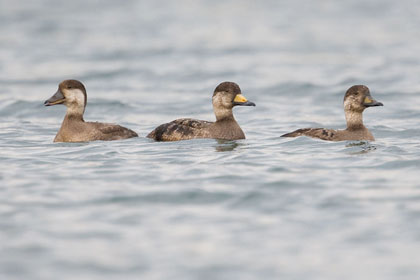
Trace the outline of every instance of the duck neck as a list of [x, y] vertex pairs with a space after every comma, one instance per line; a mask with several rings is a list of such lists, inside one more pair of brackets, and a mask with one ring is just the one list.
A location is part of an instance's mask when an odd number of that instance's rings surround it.
[[231, 108], [216, 108], [218, 109], [214, 109], [214, 111], [216, 118], [216, 122], [233, 121], [235, 121]]
[[73, 104], [69, 106], [67, 106], [67, 110], [65, 118], [65, 120], [80, 121], [84, 121], [83, 116], [85, 107], [75, 104], [73, 106]]
[[345, 110], [345, 116], [347, 124], [347, 130], [357, 130], [362, 129], [364, 128], [363, 121], [363, 112], [352, 111], [350, 110]]

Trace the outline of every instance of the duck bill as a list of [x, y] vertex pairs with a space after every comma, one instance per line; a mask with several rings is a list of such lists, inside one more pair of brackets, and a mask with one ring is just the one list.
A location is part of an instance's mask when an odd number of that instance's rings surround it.
[[383, 106], [383, 103], [377, 101], [371, 97], [370, 96], [366, 96], [363, 103], [364, 106], [367, 107], [379, 106]]
[[233, 104], [235, 106], [256, 106], [255, 103], [248, 101], [243, 95], [239, 94], [237, 94], [234, 99]]
[[46, 106], [50, 106], [64, 103], [65, 99], [65, 98], [61, 91], [58, 89], [56, 93], [54, 95], [44, 102], [45, 107]]

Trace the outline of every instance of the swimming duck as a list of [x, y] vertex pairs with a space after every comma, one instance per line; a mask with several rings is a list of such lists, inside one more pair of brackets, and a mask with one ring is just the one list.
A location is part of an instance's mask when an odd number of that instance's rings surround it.
[[116, 140], [129, 138], [138, 136], [136, 132], [116, 124], [93, 122], [85, 122], [83, 116], [87, 102], [87, 96], [85, 87], [80, 81], [74, 80], [65, 80], [60, 83], [57, 92], [50, 98], [44, 102], [45, 107], [59, 104], [63, 104], [68, 108], [60, 129], [55, 137], [54, 142], [82, 142], [98, 140]]
[[171, 122], [160, 125], [147, 135], [148, 138], [151, 138], [157, 141], [172, 141], [185, 140], [199, 138], [209, 138], [229, 140], [245, 139], [245, 135], [233, 116], [232, 110], [234, 106], [255, 106], [255, 103], [249, 101], [241, 94], [241, 90], [237, 84], [232, 82], [223, 82], [215, 88], [212, 99], [214, 113], [216, 117], [216, 122], [212, 122], [192, 119], [178, 119]]
[[383, 104], [373, 99], [367, 86], [361, 85], [354, 85], [348, 89], [344, 97], [344, 109], [347, 126], [346, 130], [337, 130], [321, 128], [308, 128], [300, 129], [283, 135], [280, 137], [288, 137], [307, 136], [324, 140], [333, 141], [356, 140], [363, 140], [374, 141], [375, 139], [369, 130], [363, 125], [363, 112], [366, 108], [376, 106], [383, 106]]

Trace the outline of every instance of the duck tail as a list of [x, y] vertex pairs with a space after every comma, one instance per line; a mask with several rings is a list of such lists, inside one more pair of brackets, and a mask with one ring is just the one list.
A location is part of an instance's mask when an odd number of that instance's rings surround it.
[[291, 132], [281, 135], [281, 137], [296, 137], [304, 135], [306, 135], [304, 134], [310, 130], [312, 129], [309, 128], [305, 128], [303, 129], [299, 129], [292, 132]]

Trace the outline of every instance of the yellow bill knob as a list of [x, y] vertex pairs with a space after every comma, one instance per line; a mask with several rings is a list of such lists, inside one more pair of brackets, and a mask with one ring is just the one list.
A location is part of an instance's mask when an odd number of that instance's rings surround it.
[[370, 97], [366, 96], [364, 100], [365, 105], [366, 104], [369, 104], [373, 102], [373, 101]]
[[247, 102], [248, 101], [243, 95], [239, 94], [238, 93], [235, 97], [234, 102], [243, 103]]

